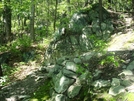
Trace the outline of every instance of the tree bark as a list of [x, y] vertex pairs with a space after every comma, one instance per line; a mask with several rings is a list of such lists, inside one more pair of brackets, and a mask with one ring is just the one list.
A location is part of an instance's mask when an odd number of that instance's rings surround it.
[[49, 22], [50, 18], [49, 20], [50, 12], [50, 2], [51, 1], [47, 0], [47, 8], [48, 6], [47, 13], [47, 23], [46, 30], [47, 28], [46, 35], [47, 36], [48, 36], [49, 30], [49, 26], [50, 20]]
[[3, 71], [2, 70], [1, 63], [0, 65], [0, 77], [3, 76]]
[[58, 4], [58, 0], [56, 0], [55, 6], [54, 19], [54, 25], [53, 23], [54, 33], [56, 29], [56, 25], [57, 15], [57, 10]]
[[103, 14], [102, 9], [102, 0], [99, 0], [99, 10], [100, 8], [99, 13], [99, 25], [101, 29], [101, 24], [103, 19], [103, 15], [102, 12]]
[[31, 40], [34, 41], [35, 39], [35, 35], [34, 24], [35, 10], [35, 1], [33, 0], [31, 0], [31, 11], [30, 24], [30, 32]]
[[11, 16], [12, 14], [11, 13], [10, 0], [5, 0], [4, 3], [4, 9], [3, 14], [3, 18], [5, 22], [4, 24], [5, 30], [5, 32], [6, 36], [5, 34], [6, 39], [5, 37], [6, 41], [6, 42], [10, 41], [12, 36], [11, 31]]

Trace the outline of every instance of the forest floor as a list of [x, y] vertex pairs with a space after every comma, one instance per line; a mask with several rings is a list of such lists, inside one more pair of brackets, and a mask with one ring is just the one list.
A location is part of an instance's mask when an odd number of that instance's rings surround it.
[[[47, 78], [47, 74], [45, 70], [44, 71], [39, 69], [41, 65], [44, 58], [43, 58], [45, 50], [46, 49], [43, 49], [36, 52], [37, 56], [39, 54], [42, 56], [36, 59], [39, 59], [36, 61], [29, 61], [29, 62], [24, 64], [19, 63], [15, 63], [13, 60], [14, 64], [14, 66], [19, 67], [19, 70], [12, 74], [9, 79], [10, 83], [3, 87], [0, 92], [1, 95], [0, 96], [1, 101], [5, 101], [1, 99], [8, 98], [6, 99], [13, 98], [10, 96], [15, 95], [22, 95], [20, 98], [26, 95], [30, 95], [34, 93], [46, 80]], [[123, 56], [124, 55], [124, 51], [128, 51], [129, 52], [134, 50], [134, 33], [133, 28], [134, 30], [133, 19], [130, 17], [126, 17], [125, 20], [125, 27], [121, 30], [117, 32], [112, 35], [108, 44], [109, 46], [105, 49], [108, 51], [113, 51], [117, 52], [122, 51]], [[130, 52], [128, 56], [132, 56], [131, 55]], [[128, 58], [130, 57], [126, 57]]]

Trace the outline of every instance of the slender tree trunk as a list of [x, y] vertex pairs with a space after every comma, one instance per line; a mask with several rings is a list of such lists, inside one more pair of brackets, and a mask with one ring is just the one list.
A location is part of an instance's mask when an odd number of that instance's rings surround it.
[[54, 33], [56, 29], [56, 25], [57, 15], [57, 10], [58, 4], [58, 0], [56, 0], [55, 6], [54, 19], [54, 25], [53, 23]]
[[11, 32], [11, 13], [10, 0], [5, 0], [4, 3], [4, 9], [3, 14], [3, 18], [5, 22], [5, 30], [6, 36], [5, 34], [6, 40], [6, 42], [11, 40], [12, 35]]
[[35, 1], [33, 0], [31, 0], [31, 11], [30, 24], [30, 35], [33, 42], [35, 40], [35, 36], [34, 23], [35, 10]]
[[47, 8], [48, 6], [47, 13], [47, 26], [46, 30], [47, 28], [46, 36], [48, 36], [49, 28], [49, 22], [50, 10], [50, 2], [51, 1], [47, 0]]
[[1, 63], [0, 65], [0, 77], [3, 76], [3, 71], [2, 70]]
[[103, 19], [102, 8], [102, 0], [99, 0], [99, 25], [101, 29], [101, 24]]

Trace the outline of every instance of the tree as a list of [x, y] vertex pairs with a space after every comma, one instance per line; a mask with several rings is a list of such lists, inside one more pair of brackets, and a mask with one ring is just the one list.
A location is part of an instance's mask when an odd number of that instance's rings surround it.
[[102, 0], [99, 0], [99, 10], [100, 8], [99, 13], [99, 22], [100, 28], [101, 30], [101, 24], [103, 19], [103, 15], [102, 12], [103, 14], [102, 9]]
[[54, 19], [54, 25], [53, 23], [54, 33], [56, 29], [56, 27], [57, 15], [57, 10], [58, 4], [58, 0], [55, 1], [55, 6]]
[[30, 24], [30, 35], [32, 40], [34, 41], [35, 39], [35, 34], [34, 36], [35, 32], [34, 27], [34, 23], [35, 11], [35, 1], [33, 0], [31, 0], [31, 11]]
[[12, 13], [11, 15], [11, 9], [10, 0], [4, 0], [4, 8], [3, 13], [4, 25], [5, 29], [4, 32], [5, 30], [4, 34], [5, 32], [6, 42], [11, 40], [12, 35], [11, 30], [11, 17]]
[[0, 77], [3, 76], [3, 71], [2, 70], [1, 63], [0, 65]]

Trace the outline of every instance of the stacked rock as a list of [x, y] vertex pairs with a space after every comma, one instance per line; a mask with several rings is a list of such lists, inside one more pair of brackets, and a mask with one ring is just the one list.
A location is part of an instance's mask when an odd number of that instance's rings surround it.
[[71, 58], [64, 57], [57, 60], [55, 65], [51, 65], [47, 66], [47, 69], [49, 72], [48, 76], [52, 78], [52, 82], [53, 86], [52, 90], [51, 95], [52, 96], [51, 101], [67, 101], [72, 98], [73, 98], [78, 95], [83, 85], [89, 85], [91, 82], [92, 78], [91, 74], [88, 70], [88, 69], [84, 67], [83, 63], [86, 63], [86, 61], [89, 61], [91, 57], [92, 57], [94, 53], [87, 53], [85, 56], [85, 54], [79, 57]]

